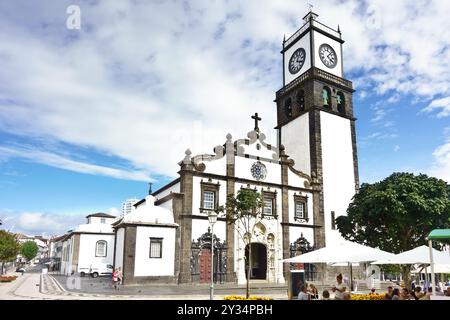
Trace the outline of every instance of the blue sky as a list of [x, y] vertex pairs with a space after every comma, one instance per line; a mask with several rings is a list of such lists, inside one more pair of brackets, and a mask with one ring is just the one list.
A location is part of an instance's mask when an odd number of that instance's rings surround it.
[[[185, 149], [190, 148], [195, 153], [210, 153], [213, 147], [223, 143], [228, 132], [235, 138], [242, 137], [252, 128], [251, 114], [258, 112], [263, 118], [261, 126], [271, 141], [276, 142], [274, 94], [282, 84], [280, 47], [284, 35], [289, 36], [300, 28], [308, 7], [305, 1], [4, 1], [0, 5], [0, 167], [0, 216], [6, 228], [31, 234], [59, 234], [80, 223], [87, 214], [98, 211], [118, 213], [122, 201], [128, 198], [146, 196], [148, 182], [152, 180], [155, 189], [174, 178]], [[450, 30], [450, 4], [447, 0], [396, 1], [310, 0], [320, 21], [334, 28], [339, 24], [343, 34], [345, 77], [355, 83], [354, 108], [356, 117], [360, 175], [363, 182], [377, 181], [397, 171], [422, 172], [450, 181], [450, 38], [443, 35], [442, 30]], [[81, 8], [81, 30], [69, 30], [66, 26], [68, 6], [74, 4]]]

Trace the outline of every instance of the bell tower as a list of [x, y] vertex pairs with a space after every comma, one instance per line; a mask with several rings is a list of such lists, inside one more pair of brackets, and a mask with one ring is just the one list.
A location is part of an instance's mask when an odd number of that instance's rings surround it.
[[315, 177], [321, 189], [319, 198], [314, 200], [314, 220], [322, 225], [315, 236], [315, 246], [320, 247], [336, 239], [339, 235], [334, 222], [338, 216], [346, 214], [347, 208], [359, 185], [355, 124], [352, 99], [353, 91], [352, 82], [344, 78], [344, 69], [342, 48], [344, 43], [339, 26], [337, 31], [317, 21], [318, 15], [311, 11], [303, 19], [304, 25], [290, 37], [283, 40], [282, 50], [283, 64], [283, 87], [276, 93], [278, 142], [285, 147], [286, 151], [295, 162], [295, 168]]

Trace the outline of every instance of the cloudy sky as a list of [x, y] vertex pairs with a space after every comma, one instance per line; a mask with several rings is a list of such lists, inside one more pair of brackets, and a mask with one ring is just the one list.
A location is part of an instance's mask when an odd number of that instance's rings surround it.
[[[271, 141], [275, 142], [275, 93], [282, 85], [281, 46], [283, 35], [289, 36], [302, 26], [302, 18], [308, 11], [307, 1], [124, 1], [6, 0], [0, 2], [0, 215], [4, 227], [30, 234], [59, 234], [81, 222], [86, 214], [99, 211], [117, 213], [123, 199], [146, 196], [148, 181], [154, 182], [156, 188], [174, 178], [186, 147], [197, 153], [211, 152], [214, 146], [223, 143], [228, 132], [235, 138], [243, 137], [252, 127], [251, 113], [257, 112], [264, 118], [261, 126]], [[363, 182], [377, 181], [397, 171], [422, 172], [450, 181], [450, 37], [446, 34], [450, 28], [450, 1], [444, 0], [372, 0], [309, 0], [322, 22], [334, 28], [340, 25], [344, 40], [344, 59], [345, 77], [354, 82], [360, 176]], [[81, 29], [68, 29], [69, 5], [77, 5], [81, 11]]]

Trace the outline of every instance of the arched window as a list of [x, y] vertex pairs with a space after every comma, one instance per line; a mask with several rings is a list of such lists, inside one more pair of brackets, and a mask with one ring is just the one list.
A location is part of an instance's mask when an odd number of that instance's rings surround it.
[[303, 90], [301, 90], [297, 93], [296, 97], [296, 101], [299, 107], [300, 112], [303, 112], [305, 109], [305, 94]]
[[96, 242], [96, 257], [106, 257], [107, 255], [107, 242], [103, 240], [101, 240]]
[[345, 113], [345, 97], [343, 93], [342, 92], [338, 92], [337, 95], [337, 108], [339, 112], [344, 113]]
[[285, 102], [285, 110], [286, 114], [288, 117], [292, 117], [292, 100], [291, 98], [287, 98]]
[[330, 88], [325, 86], [322, 91], [322, 98], [323, 106], [326, 107], [331, 108], [331, 92]]

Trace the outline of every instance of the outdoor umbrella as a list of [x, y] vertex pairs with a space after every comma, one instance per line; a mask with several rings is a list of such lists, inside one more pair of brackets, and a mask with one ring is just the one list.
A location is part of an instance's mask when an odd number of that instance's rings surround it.
[[[430, 254], [428, 246], [423, 245], [408, 251], [403, 252], [394, 256], [393, 258], [389, 259], [381, 259], [371, 263], [376, 265], [387, 264], [430, 264]], [[435, 249], [432, 249], [434, 261], [435, 264], [446, 265], [450, 265], [450, 254], [448, 253], [439, 251]]]
[[286, 263], [321, 263], [336, 264], [345, 263], [350, 266], [350, 279], [352, 279], [352, 271], [351, 266], [353, 263], [368, 262], [380, 259], [391, 259], [396, 255], [385, 251], [362, 245], [354, 242], [342, 239], [331, 245], [320, 249], [291, 258], [282, 261]]

